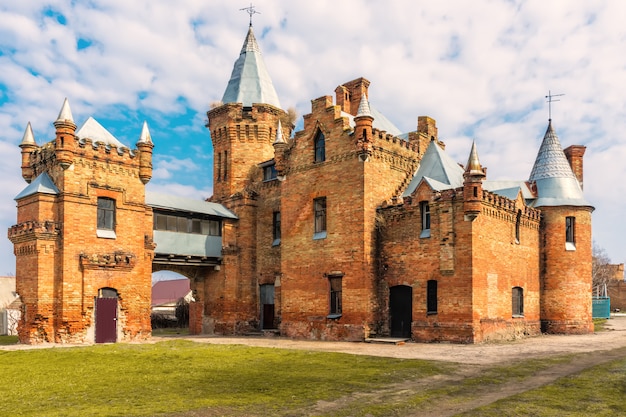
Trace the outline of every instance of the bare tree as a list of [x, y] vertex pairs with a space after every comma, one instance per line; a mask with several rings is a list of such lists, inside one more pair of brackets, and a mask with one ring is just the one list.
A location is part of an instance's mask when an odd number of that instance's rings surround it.
[[594, 240], [592, 250], [592, 282], [594, 295], [601, 296], [606, 296], [605, 290], [610, 281], [613, 277], [613, 269], [611, 265], [611, 261], [605, 249], [599, 246]]

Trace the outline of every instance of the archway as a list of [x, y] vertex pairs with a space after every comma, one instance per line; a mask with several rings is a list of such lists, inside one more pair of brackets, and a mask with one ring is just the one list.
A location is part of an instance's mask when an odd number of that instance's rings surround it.
[[162, 333], [167, 333], [174, 332], [179, 334], [188, 332], [189, 324], [189, 307], [190, 303], [193, 299], [189, 278], [177, 272], [161, 270], [152, 274], [151, 309], [151, 323], [153, 332]]

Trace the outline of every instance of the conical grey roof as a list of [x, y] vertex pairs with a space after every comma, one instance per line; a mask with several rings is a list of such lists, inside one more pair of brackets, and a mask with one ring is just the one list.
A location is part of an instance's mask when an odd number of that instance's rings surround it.
[[370, 108], [369, 103], [365, 94], [363, 94], [360, 101], [356, 117], [360, 117], [367, 116], [372, 117], [371, 111]]
[[222, 103], [241, 103], [247, 107], [255, 103], [269, 104], [274, 106], [280, 108], [280, 103], [271, 79], [263, 61], [262, 56], [251, 26], [250, 26], [239, 57], [235, 63], [228, 85], [222, 99]]
[[56, 121], [58, 122], [62, 122], [67, 121], [74, 123], [74, 122], [68, 99], [66, 98], [65, 97], [63, 104]]
[[533, 207], [552, 206], [592, 206], [584, 198], [582, 190], [578, 181], [569, 164], [561, 146], [559, 139], [554, 130], [550, 121], [531, 172], [529, 180], [531, 184], [535, 183], [537, 198], [532, 204]]
[[472, 146], [468, 160], [465, 170], [465, 173], [472, 175], [485, 176], [484, 172], [479, 160], [475, 141], [473, 141]]
[[34, 137], [30, 121], [29, 123], [28, 121], [27, 126], [20, 145], [36, 145], [36, 143]]

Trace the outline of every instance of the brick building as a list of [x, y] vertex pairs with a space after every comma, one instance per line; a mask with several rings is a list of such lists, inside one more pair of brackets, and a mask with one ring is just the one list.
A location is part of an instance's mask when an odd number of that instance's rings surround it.
[[[562, 147], [550, 121], [528, 180], [490, 181], [473, 144], [464, 167], [450, 158], [438, 136], [434, 118], [419, 116], [415, 131], [402, 133], [370, 103], [368, 79], [360, 78], [339, 85], [332, 95], [314, 99], [300, 131], [295, 132], [292, 118], [281, 106], [250, 26], [221, 103], [208, 111], [208, 125], [214, 149], [212, 212], [220, 225], [221, 252], [210, 258], [197, 253], [168, 253], [158, 241], [153, 249], [152, 208], [143, 198], [153, 144], [142, 135], [135, 154], [91, 149], [77, 132], [71, 154], [63, 154], [63, 135], [71, 135], [66, 122], [58, 127], [57, 139], [44, 147], [57, 158], [48, 157], [27, 137], [22, 141], [24, 178], [35, 179], [18, 198], [18, 224], [8, 232], [16, 247], [18, 281], [24, 279], [21, 295], [28, 308], [25, 329], [41, 338], [38, 325], [51, 326], [49, 332], [72, 334], [74, 324], [91, 317], [97, 288], [112, 288], [125, 309], [124, 320], [135, 325], [123, 327], [129, 336], [146, 334], [150, 269], [171, 269], [190, 277], [194, 300], [190, 306], [191, 333], [239, 334], [255, 330], [272, 330], [289, 337], [332, 340], [360, 340], [375, 336], [407, 337], [419, 341], [447, 341], [469, 343], [547, 333], [591, 333], [591, 207], [582, 194], [584, 146]], [[97, 236], [94, 218], [99, 198], [113, 200], [117, 209], [128, 214], [118, 224], [135, 230], [122, 251], [131, 260], [107, 268], [97, 263], [105, 254], [116, 255], [105, 236]], [[68, 235], [67, 226], [82, 212], [87, 213], [81, 229]], [[44, 268], [54, 269], [59, 285], [47, 278]], [[74, 274], [81, 267], [81, 276], [66, 283], [63, 274]], [[133, 291], [122, 287], [137, 276]], [[53, 205], [66, 217], [53, 216]], [[83, 255], [89, 246], [95, 257]], [[52, 223], [41, 223], [50, 216]]]

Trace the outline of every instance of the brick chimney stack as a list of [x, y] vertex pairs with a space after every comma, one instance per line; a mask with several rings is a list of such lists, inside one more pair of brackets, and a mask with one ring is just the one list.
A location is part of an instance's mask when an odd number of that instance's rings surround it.
[[564, 150], [565, 155], [572, 170], [576, 177], [579, 182], [582, 190], [583, 188], [583, 156], [586, 150], [586, 147], [581, 145], [572, 145]]

